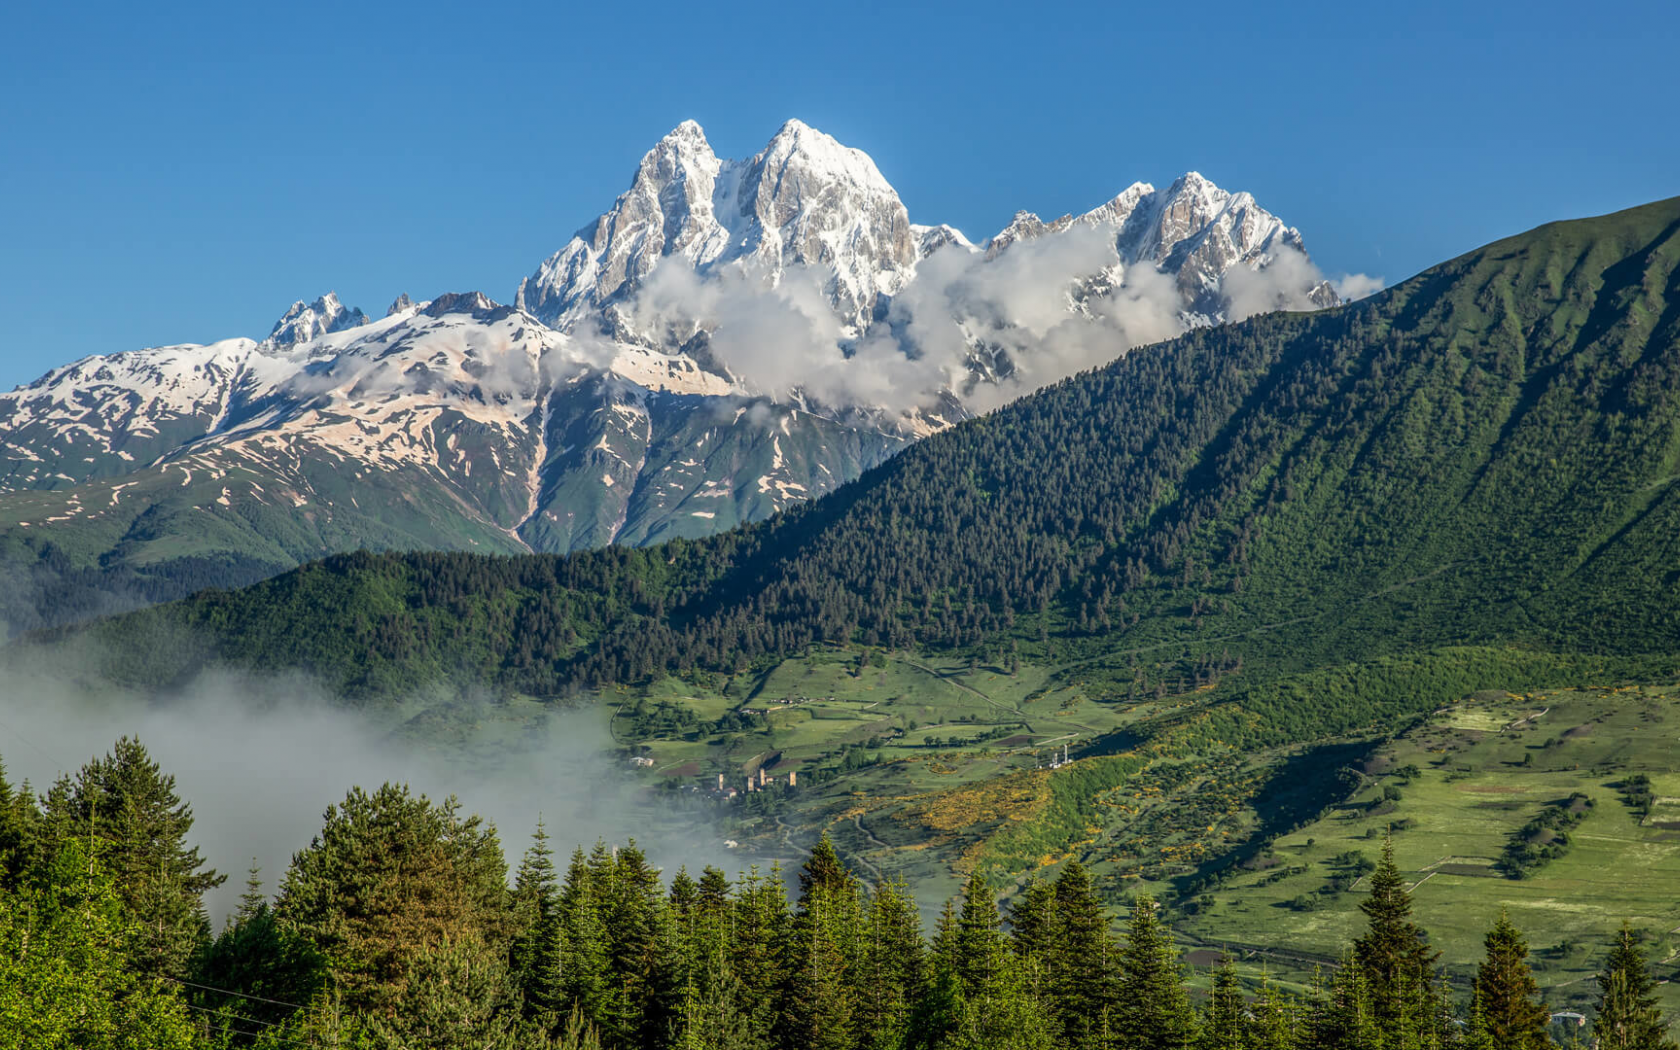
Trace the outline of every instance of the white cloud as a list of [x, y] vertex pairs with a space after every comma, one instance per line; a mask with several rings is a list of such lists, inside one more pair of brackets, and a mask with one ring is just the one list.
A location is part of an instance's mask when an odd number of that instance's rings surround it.
[[1259, 269], [1237, 266], [1228, 271], [1222, 280], [1221, 289], [1228, 303], [1227, 313], [1230, 320], [1239, 321], [1258, 314], [1282, 310], [1314, 310], [1320, 308], [1308, 298], [1310, 291], [1323, 281], [1323, 275], [1304, 253], [1290, 246], [1284, 246]]
[[[1183, 333], [1188, 306], [1171, 276], [1145, 264], [1123, 267], [1110, 228], [1080, 225], [1055, 234], [1015, 242], [992, 260], [952, 244], [919, 263], [916, 278], [894, 297], [884, 319], [854, 343], [846, 339], [814, 268], [790, 267], [773, 287], [752, 271], [729, 267], [697, 274], [684, 259], [664, 259], [646, 279], [627, 309], [634, 328], [658, 335], [672, 349], [702, 329], [708, 332], [711, 353], [750, 393], [781, 399], [798, 390], [818, 403], [904, 411], [930, 404], [941, 390], [964, 387], [976, 355], [1007, 360], [1003, 376], [964, 392], [967, 405], [984, 411], [1069, 375], [1106, 363], [1134, 348]], [[1315, 309], [1307, 294], [1324, 279], [1302, 252], [1285, 248], [1260, 271], [1238, 268], [1224, 282], [1233, 320], [1276, 309]]]
[[1367, 297], [1386, 288], [1385, 278], [1359, 273], [1343, 275], [1332, 282], [1338, 296], [1345, 301], [1355, 301]]

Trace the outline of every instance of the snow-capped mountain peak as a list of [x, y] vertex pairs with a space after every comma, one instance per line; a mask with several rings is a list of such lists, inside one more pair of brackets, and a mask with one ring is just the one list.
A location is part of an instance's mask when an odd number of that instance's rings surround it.
[[358, 308], [346, 308], [334, 292], [329, 292], [312, 303], [297, 300], [276, 323], [264, 343], [269, 347], [282, 348], [310, 341], [323, 335], [359, 326], [368, 323], [368, 317]]
[[719, 160], [698, 124], [688, 120], [666, 135], [643, 158], [630, 187], [612, 207], [522, 282], [515, 302], [549, 325], [568, 331], [589, 314], [625, 298], [666, 258], [701, 272], [731, 266], [773, 287], [791, 266], [812, 267], [822, 278], [824, 289], [844, 325], [857, 332], [869, 322], [879, 297], [897, 291], [912, 275], [918, 251], [902, 201], [867, 155], [799, 121], [788, 121], [762, 150], [746, 161]]
[[[0, 399], [0, 500], [12, 499], [16, 530], [103, 518], [97, 534], [123, 538], [112, 559], [251, 557], [239, 572], [268, 571], [350, 545], [556, 551], [701, 534], [759, 518], [847, 482], [912, 440], [1069, 374], [1194, 326], [1262, 310], [1334, 303], [1328, 284], [1310, 289], [1311, 263], [1278, 266], [1301, 236], [1254, 201], [1190, 171], [1163, 189], [1138, 181], [1089, 211], [1046, 220], [1027, 210], [978, 246], [952, 225], [912, 225], [898, 194], [868, 155], [794, 119], [746, 160], [719, 159], [698, 122], [682, 122], [648, 149], [620, 197], [521, 282], [514, 306], [473, 290], [419, 302], [400, 295], [377, 322], [330, 294], [290, 306], [265, 339], [151, 349], [78, 361]], [[116, 527], [146, 514], [144, 530]]]

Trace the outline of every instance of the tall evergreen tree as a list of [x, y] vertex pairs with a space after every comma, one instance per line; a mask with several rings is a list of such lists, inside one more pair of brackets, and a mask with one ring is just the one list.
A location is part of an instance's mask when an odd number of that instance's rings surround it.
[[24, 872], [32, 866], [37, 826], [40, 820], [40, 814], [27, 782], [14, 789], [7, 779], [3, 762], [0, 762], [0, 891], [17, 888]]
[[[560, 896], [559, 906], [565, 951], [562, 957], [562, 998], [569, 1012], [576, 1014], [591, 1026], [599, 1026], [611, 1012], [607, 936], [602, 917], [596, 876], [582, 848], [578, 846], [572, 855]], [[597, 851], [604, 854], [604, 846], [598, 844]]]
[[66, 841], [28, 887], [0, 894], [0, 1050], [190, 1050], [197, 1041], [186, 1009], [169, 984], [137, 972], [128, 950], [145, 942], [100, 864], [87, 856], [79, 841]]
[[1118, 957], [1119, 985], [1114, 1026], [1121, 1046], [1129, 1050], [1181, 1050], [1194, 1044], [1196, 1034], [1195, 1017], [1191, 1010], [1175, 945], [1161, 920], [1157, 903], [1147, 894], [1136, 899], [1128, 926], [1125, 944]]
[[1228, 960], [1214, 972], [1208, 1001], [1197, 1045], [1200, 1050], [1248, 1050], [1250, 1033], [1245, 1006], [1234, 967]]
[[603, 1025], [603, 1040], [628, 1044], [640, 1040], [647, 1046], [668, 1029], [677, 1012], [681, 989], [676, 980], [677, 960], [667, 904], [656, 872], [633, 840], [616, 852], [603, 901], [602, 918], [607, 934], [607, 956], [610, 979], [617, 994]]
[[202, 895], [225, 882], [187, 841], [194, 822], [192, 808], [176, 794], [174, 776], [165, 775], [137, 739], [124, 736], [105, 757], [90, 761], [72, 778], [62, 777], [49, 792], [44, 819], [51, 828], [50, 841], [61, 844], [70, 838], [92, 843], [119, 896], [140, 922], [132, 962], [145, 973], [178, 978], [185, 975], [191, 955], [209, 941], [210, 931]]
[[268, 909], [268, 899], [263, 890], [260, 865], [254, 856], [248, 871], [244, 892], [240, 896], [238, 908], [229, 921], [235, 923], [248, 920], [260, 914]]
[[925, 962], [915, 901], [902, 881], [888, 881], [875, 889], [868, 910], [859, 984], [861, 991], [860, 1024], [866, 1035], [861, 1044], [867, 1050], [886, 1050], [904, 1046], [915, 1008], [925, 991]]
[[406, 986], [408, 969], [421, 954], [447, 941], [468, 950], [475, 942], [496, 953], [507, 952], [511, 935], [504, 862], [495, 832], [476, 817], [463, 818], [453, 797], [440, 804], [410, 793], [406, 786], [387, 784], [374, 793], [354, 788], [343, 802], [328, 809], [324, 826], [309, 847], [297, 854], [283, 882], [275, 908], [283, 926], [306, 937], [325, 953], [350, 1009], [384, 1008]]
[[786, 1007], [785, 1045], [816, 1050], [842, 1050], [850, 1045], [861, 1013], [862, 959], [864, 955], [863, 918], [858, 881], [845, 866], [825, 833], [799, 873], [800, 895], [794, 927], [794, 969]]
[[327, 983], [327, 960], [306, 938], [280, 925], [263, 891], [260, 867], [253, 857], [240, 903], [220, 935], [194, 958], [191, 975], [193, 986], [188, 996], [194, 1006], [228, 1028], [236, 1027], [230, 1014], [246, 1019], [243, 1023], [276, 1026], [292, 1020], [298, 1008], [289, 1004], [306, 1004], [323, 992]]
[[1015, 897], [1010, 907], [1009, 920], [1012, 946], [1019, 956], [1046, 958], [1051, 952], [1055, 937], [1054, 887], [1034, 874], [1020, 894]]
[[1600, 991], [1593, 1023], [1594, 1042], [1598, 1050], [1674, 1050], [1675, 1044], [1669, 1037], [1654, 995], [1655, 983], [1648, 973], [1644, 954], [1631, 927], [1624, 922], [1613, 945], [1605, 967], [1597, 979]]
[[955, 936], [955, 967], [966, 993], [971, 999], [991, 988], [1004, 964], [1008, 945], [1000, 930], [1000, 920], [995, 898], [978, 872], [971, 873], [965, 885], [963, 902]]
[[1368, 919], [1367, 931], [1356, 939], [1353, 950], [1354, 963], [1361, 969], [1374, 1023], [1386, 1033], [1435, 1031], [1440, 1011], [1433, 967], [1438, 954], [1429, 947], [1425, 931], [1411, 919], [1411, 900], [1403, 877], [1395, 864], [1391, 839], [1385, 839], [1379, 863], [1369, 877], [1371, 893], [1359, 906]]
[[1118, 989], [1107, 913], [1093, 888], [1089, 872], [1075, 859], [1060, 874], [1054, 884], [1054, 908], [1048, 976], [1056, 1019], [1065, 1043], [1076, 1050], [1106, 1046], [1113, 1035]]
[[769, 1040], [783, 1015], [788, 989], [788, 980], [783, 964], [792, 942], [791, 928], [792, 922], [780, 867], [774, 864], [766, 877], [755, 866], [743, 873], [738, 883], [734, 908], [734, 933], [731, 945], [731, 969], [740, 980], [759, 1031]]
[[1350, 954], [1333, 973], [1327, 990], [1323, 988], [1317, 975], [1314, 982], [1313, 1011], [1308, 1027], [1306, 1045], [1316, 1050], [1374, 1050], [1387, 1042], [1380, 1042], [1382, 1030], [1373, 1014], [1366, 971]]
[[446, 939], [420, 953], [413, 961], [406, 979], [387, 1008], [370, 1012], [357, 1046], [377, 1050], [522, 1050], [536, 1040], [524, 1026], [518, 1007], [518, 996], [502, 956], [473, 937], [463, 943]]
[[522, 999], [528, 1017], [545, 1017], [550, 1025], [558, 1024], [563, 1003], [562, 971], [565, 948], [559, 897], [559, 886], [545, 825], [539, 817], [532, 841], [516, 874], [515, 887], [510, 898], [515, 931], [510, 956], [510, 976]]
[[1550, 1045], [1547, 1029], [1550, 1013], [1539, 999], [1539, 989], [1527, 960], [1528, 950], [1526, 942], [1502, 908], [1498, 921], [1485, 937], [1485, 957], [1478, 969], [1474, 987], [1475, 1001], [1481, 1013], [1481, 1024], [1492, 1050], [1543, 1050]]
[[1263, 972], [1259, 991], [1248, 1013], [1248, 1029], [1247, 1044], [1259, 1050], [1294, 1050], [1300, 1043], [1301, 1013], [1298, 1002], [1286, 995]]

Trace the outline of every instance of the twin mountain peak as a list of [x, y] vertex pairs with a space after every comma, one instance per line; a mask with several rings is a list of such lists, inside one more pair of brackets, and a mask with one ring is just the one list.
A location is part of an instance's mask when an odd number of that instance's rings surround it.
[[[90, 555], [105, 569], [190, 557], [240, 561], [258, 576], [330, 551], [363, 547], [560, 551], [712, 533], [831, 490], [926, 434], [1142, 343], [1267, 308], [1333, 306], [1337, 296], [1306, 260], [1300, 235], [1242, 193], [1228, 193], [1192, 171], [1162, 190], [1137, 182], [1091, 212], [1045, 221], [1026, 211], [978, 245], [949, 225], [917, 225], [869, 156], [795, 119], [747, 160], [718, 158], [697, 122], [683, 122], [644, 155], [627, 192], [522, 281], [510, 306], [477, 293], [398, 301], [377, 321], [330, 295], [291, 305], [266, 337], [91, 356], [0, 397], [0, 531], [38, 547], [70, 526], [97, 536]], [[1038, 355], [1038, 344], [1060, 340], [1079, 352]], [[1232, 289], [1264, 285], [1261, 303]]]

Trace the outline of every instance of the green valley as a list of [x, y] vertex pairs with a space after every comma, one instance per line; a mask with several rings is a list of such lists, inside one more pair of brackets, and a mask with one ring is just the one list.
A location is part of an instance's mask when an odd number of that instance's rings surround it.
[[[1312, 314], [1271, 314], [1144, 349], [921, 442], [827, 497], [718, 536], [557, 556], [342, 554], [265, 581], [32, 638], [126, 687], [163, 691], [204, 671], [307, 672], [347, 701], [377, 711], [431, 690], [486, 690], [507, 700], [606, 704], [625, 765], [660, 791], [713, 794], [723, 834], [757, 857], [794, 857], [824, 833], [867, 878], [909, 876], [933, 901], [975, 872], [1016, 894], [1035, 873], [1080, 859], [1115, 906], [1146, 890], [1167, 901], [1180, 935], [1210, 945], [1269, 946], [1297, 961], [1327, 958], [1350, 937], [1363, 867], [1387, 827], [1450, 967], [1465, 966], [1498, 906], [1544, 934], [1541, 973], [1568, 1001], [1622, 916], [1664, 939], [1680, 920], [1657, 888], [1675, 874], [1668, 843], [1672, 687], [1680, 671], [1680, 198], [1592, 220], [1554, 224], [1480, 249], [1360, 303]], [[1653, 813], [1636, 822], [1615, 785], [1647, 771]]]

